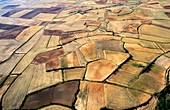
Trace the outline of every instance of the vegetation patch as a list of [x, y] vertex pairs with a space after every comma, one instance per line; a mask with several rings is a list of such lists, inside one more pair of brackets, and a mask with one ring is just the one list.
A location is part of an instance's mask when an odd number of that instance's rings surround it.
[[157, 108], [160, 110], [170, 110], [170, 85], [168, 86], [162, 91], [158, 94], [159, 104], [158, 102]]

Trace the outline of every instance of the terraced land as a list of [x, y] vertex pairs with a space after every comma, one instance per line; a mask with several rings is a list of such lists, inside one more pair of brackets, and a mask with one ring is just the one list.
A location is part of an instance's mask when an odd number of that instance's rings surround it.
[[0, 100], [1, 108], [5, 110], [16, 109], [31, 109], [54, 110], [170, 110], [170, 19], [170, 0], [0, 0]]

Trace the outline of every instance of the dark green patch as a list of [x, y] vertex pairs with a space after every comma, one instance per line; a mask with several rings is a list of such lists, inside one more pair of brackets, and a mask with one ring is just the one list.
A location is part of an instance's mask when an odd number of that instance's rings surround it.
[[67, 68], [68, 66], [67, 62], [64, 57], [61, 57], [61, 67], [63, 68]]
[[139, 92], [135, 90], [129, 89], [129, 91], [134, 97], [138, 97], [141, 93], [139, 93]]
[[86, 87], [85, 90], [81, 91], [83, 90], [80, 90], [79, 97], [80, 98], [83, 100], [85, 100], [86, 97], [88, 93], [88, 91]]
[[139, 68], [145, 67], [145, 66], [141, 64], [133, 63], [132, 66]]
[[159, 103], [158, 104], [157, 108], [160, 110], [170, 110], [170, 85], [166, 87], [163, 91], [158, 94]]

